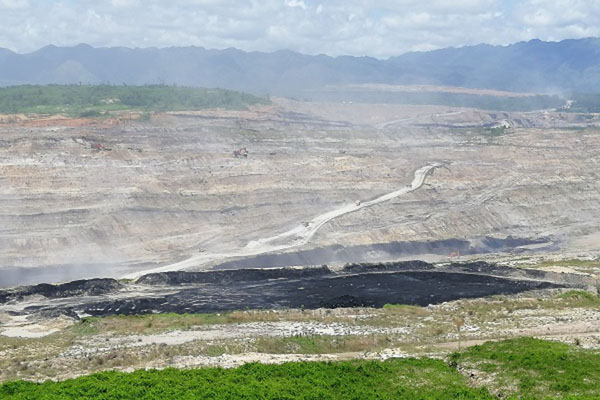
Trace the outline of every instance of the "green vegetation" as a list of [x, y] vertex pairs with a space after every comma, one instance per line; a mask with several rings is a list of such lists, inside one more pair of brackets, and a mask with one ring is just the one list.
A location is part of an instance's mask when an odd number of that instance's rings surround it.
[[600, 306], [600, 297], [591, 293], [586, 291], [576, 290], [571, 290], [560, 295], [559, 297], [571, 303], [578, 303], [582, 307], [596, 307]]
[[578, 399], [600, 399], [600, 353], [596, 351], [584, 350], [564, 344], [529, 338], [520, 338], [472, 347], [463, 353], [451, 355], [451, 364], [474, 370], [476, 375], [480, 375], [482, 381], [491, 382], [490, 390], [497, 394], [518, 393], [518, 398], [535, 399], [557, 399], [561, 398]]
[[[477, 128], [473, 128], [466, 130], [481, 136], [489, 138], [494, 138], [502, 136], [506, 133], [507, 128], [503, 126], [493, 127], [487, 128], [483, 127]], [[460, 128], [457, 130], [465, 130], [464, 128]]]
[[493, 127], [489, 129], [489, 135], [492, 136], [501, 136], [505, 134], [505, 132], [506, 128], [504, 126], [501, 126], [497, 127]]
[[261, 338], [256, 340], [253, 346], [256, 352], [272, 354], [328, 354], [369, 351], [377, 351], [392, 345], [395, 341], [386, 335], [376, 334], [370, 335], [353, 335], [339, 336], [317, 335], [274, 338]]
[[[545, 260], [538, 263], [533, 267], [541, 268], [557, 266], [564, 267], [589, 268], [600, 268], [600, 260], [598, 259], [591, 260], [571, 259], [567, 259], [565, 260]], [[532, 267], [528, 265], [523, 265], [523, 267], [530, 268]]]
[[97, 117], [117, 112], [130, 111], [140, 112], [144, 118], [148, 118], [148, 112], [197, 110], [211, 108], [244, 109], [253, 104], [267, 104], [268, 100], [243, 93], [228, 90], [165, 86], [161, 85], [143, 86], [119, 86], [101, 85], [97, 86], [63, 85], [52, 85], [44, 86], [26, 85], [0, 88], [0, 114], [34, 113], [39, 114], [62, 114], [73, 117]]
[[[491, 342], [451, 355], [448, 362], [430, 359], [391, 359], [383, 362], [359, 360], [340, 362], [304, 362], [276, 365], [248, 364], [235, 369], [205, 368], [190, 370], [167, 369], [163, 370], [140, 370], [133, 373], [105, 372], [60, 382], [35, 383], [22, 381], [12, 382], [0, 386], [0, 398], [8, 400], [35, 399], [196, 399], [373, 399], [491, 399], [499, 397], [513, 399], [597, 399], [600, 395], [600, 353], [563, 344], [528, 338], [522, 338], [496, 342]], [[472, 378], [469, 382], [465, 374]]]
[[396, 359], [383, 362], [361, 361], [330, 363], [289, 363], [281, 365], [248, 364], [236, 369], [226, 370], [219, 368], [188, 370], [167, 369], [160, 371], [139, 371], [129, 374], [114, 372], [106, 372], [63, 382], [46, 382], [42, 384], [15, 382], [0, 386], [0, 397], [7, 400], [28, 399], [170, 399], [353, 399], [361, 400], [374, 399], [492, 399], [486, 390], [468, 387], [465, 378], [441, 360]]
[[400, 315], [404, 315], [423, 316], [429, 314], [424, 307], [400, 304], [392, 304], [388, 303], [383, 306], [383, 310], [385, 310], [388, 314], [396, 316]]
[[577, 308], [590, 308], [592, 309], [600, 307], [600, 297], [585, 291], [569, 291], [549, 298], [537, 298], [507, 299], [502, 296], [498, 296], [497, 300], [475, 300], [459, 306], [457, 310], [457, 314], [462, 315], [467, 315], [475, 321], [483, 321], [497, 318], [505, 312], [510, 313], [521, 310], [559, 310]]

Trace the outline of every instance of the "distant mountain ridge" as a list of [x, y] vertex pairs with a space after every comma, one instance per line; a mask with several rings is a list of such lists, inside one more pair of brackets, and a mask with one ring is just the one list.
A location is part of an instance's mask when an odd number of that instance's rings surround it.
[[198, 47], [145, 48], [96, 48], [83, 44], [72, 47], [58, 47], [50, 45], [29, 54], [18, 54], [6, 49], [0, 49], [0, 85], [67, 83], [103, 83], [137, 85], [148, 84], [173, 84], [189, 86], [216, 87], [246, 91], [258, 94], [295, 94], [332, 85], [371, 83], [390, 84], [427, 84], [513, 91], [553, 93], [570, 92], [600, 92], [600, 38], [589, 38], [555, 42], [535, 40], [504, 46], [481, 45], [410, 53], [384, 60], [367, 57], [306, 55], [286, 50], [269, 53], [240, 51], [236, 49], [210, 50]]

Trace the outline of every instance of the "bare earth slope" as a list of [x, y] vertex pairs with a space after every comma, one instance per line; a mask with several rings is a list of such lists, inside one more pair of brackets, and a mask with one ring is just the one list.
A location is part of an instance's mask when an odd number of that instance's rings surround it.
[[[212, 111], [155, 115], [150, 121], [35, 119], [18, 116], [2, 117], [0, 136], [0, 286], [101, 276], [119, 277], [167, 266], [185, 260], [197, 260], [178, 265], [190, 269], [206, 269], [222, 263], [240, 261], [223, 255], [247, 255], [243, 250], [257, 243], [273, 247], [265, 250], [300, 254], [297, 263], [344, 262], [344, 255], [359, 247], [362, 260], [386, 260], [408, 258], [441, 259], [450, 255], [502, 251], [557, 251], [590, 255], [598, 251], [600, 207], [600, 120], [597, 115], [581, 115], [544, 111], [529, 113], [500, 113], [446, 107], [302, 103], [277, 99], [273, 105], [242, 112]], [[428, 165], [438, 166], [417, 190], [405, 190], [415, 178], [415, 171]], [[319, 216], [342, 209], [353, 210], [326, 221], [313, 232], [309, 223]], [[403, 195], [363, 208], [365, 203], [398, 191]], [[233, 150], [246, 146], [249, 157], [234, 157]], [[503, 135], [489, 129], [495, 125], [508, 126]], [[269, 240], [284, 235], [284, 243]]]

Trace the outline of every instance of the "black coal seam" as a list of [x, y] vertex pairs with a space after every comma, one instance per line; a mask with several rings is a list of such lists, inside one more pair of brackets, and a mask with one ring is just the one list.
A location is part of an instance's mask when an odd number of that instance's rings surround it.
[[463, 298], [483, 297], [496, 294], [513, 294], [532, 289], [559, 288], [565, 286], [547, 282], [522, 280], [460, 272], [427, 271], [382, 272], [347, 275], [343, 274], [272, 281], [263, 284], [238, 282], [231, 285], [225, 284], [210, 284], [199, 287], [188, 287], [176, 293], [158, 297], [146, 297], [103, 300], [75, 306], [76, 311], [95, 316], [103, 316], [119, 314], [128, 315], [169, 312], [181, 313], [186, 312], [223, 312], [244, 309], [296, 308], [314, 309], [324, 307], [361, 306], [380, 307], [387, 303], [395, 303], [419, 305], [423, 306]]

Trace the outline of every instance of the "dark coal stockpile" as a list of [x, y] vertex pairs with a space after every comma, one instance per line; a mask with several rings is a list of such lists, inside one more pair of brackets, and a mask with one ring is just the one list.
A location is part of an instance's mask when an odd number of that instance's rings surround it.
[[[134, 283], [117, 288], [110, 282], [94, 281], [83, 290], [71, 290], [74, 297], [65, 298], [63, 290], [57, 293], [58, 288], [32, 291], [47, 298], [23, 309], [28, 313], [105, 316], [122, 314], [129, 315], [156, 313], [206, 313], [250, 309], [360, 307], [381, 307], [387, 303], [419, 305], [424, 306], [462, 298], [470, 298], [501, 294], [513, 294], [529, 290], [583, 285], [576, 281], [565, 283], [551, 275], [545, 276], [536, 271], [523, 270], [484, 263], [451, 264], [443, 266], [436, 266], [420, 261], [372, 264], [352, 264], [339, 271], [333, 271], [325, 266], [314, 268], [252, 269], [232, 271], [182, 272], [169, 272], [146, 275]], [[89, 287], [94, 284], [103, 284], [102, 288], [96, 291]], [[16, 299], [4, 299], [10, 303]], [[79, 283], [75, 286], [79, 288], [83, 285]]]
[[325, 266], [317, 268], [297, 268], [263, 269], [247, 269], [220, 271], [200, 272], [186, 272], [178, 271], [163, 273], [156, 273], [144, 275], [137, 280], [138, 284], [159, 285], [197, 283], [227, 284], [235, 282], [267, 281], [273, 279], [286, 279], [303, 278], [326, 275], [332, 272]]
[[481, 275], [428, 271], [409, 271], [388, 273], [364, 273], [353, 275], [325, 276], [257, 282], [237, 282], [226, 285], [214, 284], [186, 289], [163, 297], [103, 301], [88, 306], [84, 310], [87, 314], [98, 316], [117, 314], [140, 314], [158, 312], [191, 313], [227, 311], [245, 309], [302, 308], [310, 309], [364, 306], [369, 307], [381, 307], [387, 303], [409, 304], [425, 306], [455, 299], [478, 297], [496, 294], [516, 293], [531, 289], [559, 287], [551, 283], [542, 282], [518, 281]]
[[66, 298], [87, 295], [96, 296], [110, 293], [118, 291], [122, 286], [119, 282], [113, 279], [91, 279], [87, 280], [79, 280], [61, 284], [54, 285], [50, 284], [41, 284], [30, 286], [25, 286], [12, 289], [0, 290], [0, 304], [13, 300], [19, 301], [29, 296], [39, 295], [48, 298]]

